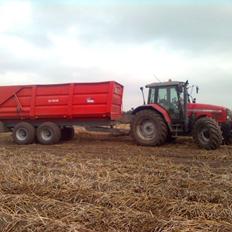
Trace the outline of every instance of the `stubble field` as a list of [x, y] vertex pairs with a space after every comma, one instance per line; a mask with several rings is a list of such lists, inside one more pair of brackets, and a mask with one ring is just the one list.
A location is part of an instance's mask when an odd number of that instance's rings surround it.
[[35, 144], [27, 146], [18, 146], [13, 144], [9, 134], [1, 135], [0, 140], [0, 231], [6, 232], [15, 231], [60, 231], [101, 232], [108, 231], [112, 232], [121, 231], [145, 232], [152, 231], [232, 231], [232, 146], [222, 146], [218, 151], [206, 151], [197, 148], [189, 138], [180, 138], [174, 143], [159, 147], [143, 147], [135, 145], [128, 136], [116, 137], [109, 134], [90, 133], [80, 130], [74, 140], [56, 145], [46, 146]]

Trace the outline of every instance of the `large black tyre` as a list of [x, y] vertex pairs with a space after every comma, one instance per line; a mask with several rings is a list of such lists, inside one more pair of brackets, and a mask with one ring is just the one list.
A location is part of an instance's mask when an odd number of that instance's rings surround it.
[[46, 122], [42, 124], [37, 128], [37, 134], [36, 132], [38, 142], [42, 144], [47, 145], [55, 144], [59, 142], [61, 138], [61, 131], [58, 125], [52, 122]]
[[207, 150], [214, 150], [218, 148], [219, 148], [222, 143], [222, 134], [221, 129], [217, 122], [214, 119], [205, 117], [203, 118], [201, 118], [198, 120], [196, 122], [193, 129], [193, 138], [196, 144], [201, 148], [203, 148]]
[[24, 122], [23, 122], [16, 124], [16, 125], [13, 130], [13, 138], [14, 142], [20, 145], [25, 145], [33, 143], [35, 139], [35, 129], [30, 123]]
[[137, 144], [147, 146], [158, 146], [164, 144], [166, 141], [168, 133], [168, 129], [166, 124], [164, 120], [160, 114], [155, 111], [151, 110], [143, 110], [137, 113], [136, 113], [132, 121], [131, 126], [131, 132], [132, 136], [137, 143]]
[[74, 135], [75, 135], [75, 131], [73, 127], [64, 127], [63, 129], [62, 127], [61, 134], [61, 140], [67, 141], [73, 139]]

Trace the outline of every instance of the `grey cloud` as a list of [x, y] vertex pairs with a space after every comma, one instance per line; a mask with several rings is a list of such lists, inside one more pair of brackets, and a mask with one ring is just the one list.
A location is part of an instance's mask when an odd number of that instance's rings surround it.
[[198, 52], [204, 50], [225, 50], [230, 49], [231, 45], [232, 32], [231, 28], [232, 18], [232, 5], [185, 5], [158, 5], [152, 4], [141, 6], [137, 5], [105, 6], [98, 7], [94, 6], [85, 7], [76, 5], [55, 5], [51, 6], [41, 5], [34, 10], [33, 19], [32, 32], [38, 35], [39, 40], [35, 40], [33, 36], [30, 36], [34, 42], [41, 40], [48, 41], [47, 37], [47, 32], [62, 33], [70, 26], [75, 26], [79, 28], [81, 33], [82, 41], [89, 43], [112, 41], [116, 43], [144, 43], [159, 40], [163, 40], [173, 46], [181, 49], [198, 50]]
[[219, 6], [162, 6], [140, 7], [133, 7], [129, 9], [121, 9], [116, 11], [115, 14], [119, 16], [115, 18], [115, 25], [110, 28], [109, 31], [108, 36], [113, 35], [115, 39], [132, 41], [140, 43], [158, 40], [163, 40], [175, 48], [183, 50], [189, 50], [193, 53], [212, 52], [216, 50], [221, 52], [231, 50], [232, 40], [232, 32], [231, 28], [232, 18], [232, 5], [228, 6], [223, 5]]

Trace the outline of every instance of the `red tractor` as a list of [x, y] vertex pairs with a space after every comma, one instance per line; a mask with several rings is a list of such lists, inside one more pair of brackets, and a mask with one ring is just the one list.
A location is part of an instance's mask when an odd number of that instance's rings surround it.
[[202, 148], [209, 150], [213, 150], [219, 148], [222, 143], [228, 144], [232, 144], [232, 114], [230, 110], [225, 107], [205, 104], [196, 103], [196, 100], [191, 98], [190, 94], [188, 93], [189, 87], [188, 81], [186, 82], [169, 81], [167, 82], [153, 83], [146, 86], [149, 90], [148, 103], [135, 109], [133, 112], [133, 117], [131, 125], [131, 132], [134, 139], [138, 144], [143, 145], [152, 146], [161, 145], [170, 140], [175, 136], [187, 136], [192, 135], [195, 142]]

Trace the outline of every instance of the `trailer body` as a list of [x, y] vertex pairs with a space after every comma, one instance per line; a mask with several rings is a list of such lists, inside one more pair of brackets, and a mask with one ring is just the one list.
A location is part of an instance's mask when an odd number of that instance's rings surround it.
[[122, 108], [123, 86], [117, 82], [109, 81], [110, 82], [88, 83], [73, 83], [49, 85], [31, 85], [9, 86], [0, 86], [0, 121], [8, 125], [12, 125], [20, 121], [29, 121], [35, 123], [41, 121], [60, 121], [68, 123], [86, 121], [99, 121], [103, 120], [114, 121], [120, 118], [122, 113]]

